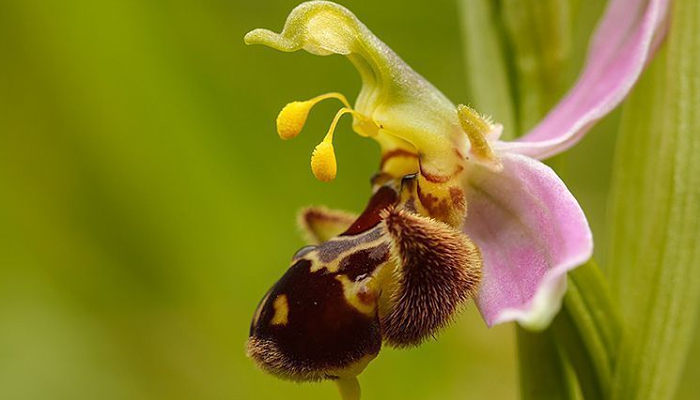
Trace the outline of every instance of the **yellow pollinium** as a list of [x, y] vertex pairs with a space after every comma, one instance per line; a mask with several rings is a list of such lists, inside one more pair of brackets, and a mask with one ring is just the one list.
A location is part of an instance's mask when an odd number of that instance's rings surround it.
[[369, 137], [376, 136], [380, 129], [371, 119], [353, 110], [345, 97], [339, 93], [327, 93], [305, 101], [295, 101], [287, 104], [280, 112], [276, 121], [278, 134], [282, 140], [288, 140], [298, 136], [305, 124], [312, 107], [322, 100], [333, 98], [340, 100], [345, 106], [337, 112], [325, 138], [315, 149], [312, 155], [311, 162], [312, 172], [317, 179], [324, 182], [332, 181], [337, 175], [337, 164], [332, 142], [335, 129], [341, 117], [346, 114], [352, 114], [356, 119], [356, 125], [355, 130], [362, 136]]
[[337, 166], [336, 159], [332, 142], [328, 140], [324, 140], [319, 144], [315, 148], [311, 158], [311, 166], [314, 176], [319, 180], [323, 182], [329, 182], [336, 178], [337, 170]]
[[284, 140], [288, 140], [297, 136], [301, 131], [306, 122], [310, 110], [314, 104], [310, 101], [295, 101], [286, 105], [280, 112], [276, 121], [277, 131], [280, 138]]
[[276, 121], [277, 131], [281, 139], [288, 140], [298, 136], [307, 121], [308, 115], [312, 107], [323, 100], [335, 98], [341, 101], [346, 108], [351, 108], [345, 96], [339, 93], [332, 92], [321, 95], [305, 101], [295, 101], [287, 104], [279, 113]]

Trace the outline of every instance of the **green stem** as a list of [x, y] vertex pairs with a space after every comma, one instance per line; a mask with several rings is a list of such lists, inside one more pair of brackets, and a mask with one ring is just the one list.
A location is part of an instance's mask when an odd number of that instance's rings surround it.
[[575, 381], [568, 372], [569, 368], [566, 360], [556, 341], [552, 330], [548, 329], [542, 332], [532, 332], [516, 326], [519, 362], [520, 392], [522, 400], [560, 400], [575, 399]]
[[340, 394], [342, 400], [360, 400], [361, 396], [361, 389], [357, 377], [347, 377], [345, 378], [340, 378], [335, 381]]
[[569, 273], [569, 286], [564, 301], [564, 308], [554, 321], [553, 328], [557, 339], [564, 349], [575, 370], [582, 393], [586, 399], [603, 399], [608, 398], [612, 382], [615, 361], [620, 345], [622, 327], [605, 278], [595, 263], [591, 261]]

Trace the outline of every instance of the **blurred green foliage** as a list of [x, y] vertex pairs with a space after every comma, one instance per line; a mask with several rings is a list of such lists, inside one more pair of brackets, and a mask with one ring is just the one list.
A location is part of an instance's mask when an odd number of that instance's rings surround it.
[[[319, 58], [300, 53], [284, 54], [261, 47], [246, 47], [241, 39], [248, 30], [261, 26], [278, 30], [297, 1], [206, 0], [202, 1], [88, 0], [52, 1], [1, 0], [0, 5], [0, 399], [334, 399], [332, 384], [298, 385], [277, 380], [258, 371], [243, 353], [252, 311], [266, 290], [284, 271], [293, 252], [303, 244], [295, 226], [295, 210], [310, 203], [358, 211], [369, 196], [368, 180], [377, 165], [377, 146], [350, 133], [348, 120], [342, 122], [336, 138], [339, 174], [334, 184], [315, 182], [308, 166], [312, 148], [322, 137], [336, 109], [328, 103], [315, 109], [303, 134], [292, 142], [280, 142], [273, 127], [276, 114], [286, 102], [336, 90], [353, 97], [360, 83], [350, 64], [340, 57]], [[511, 325], [487, 330], [473, 306], [439, 340], [410, 351], [384, 350], [360, 378], [366, 399], [516, 398], [516, 359]], [[402, 57], [455, 101], [469, 102], [462, 53], [457, 2], [450, 0], [361, 2], [343, 2]], [[569, 155], [568, 182], [590, 216], [598, 243], [605, 243], [603, 221], [616, 119], [613, 115]], [[576, 25], [572, 51], [582, 59], [586, 40], [601, 6], [574, 2], [583, 22]]]

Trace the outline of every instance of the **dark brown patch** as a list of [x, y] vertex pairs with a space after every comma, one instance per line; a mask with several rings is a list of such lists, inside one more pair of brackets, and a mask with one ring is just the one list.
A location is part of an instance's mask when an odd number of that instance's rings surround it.
[[262, 308], [269, 298], [270, 290], [268, 290], [265, 295], [259, 302], [254, 313], [254, 314], [249, 330], [249, 335], [252, 335], [256, 324], [258, 323], [260, 315]]
[[357, 280], [359, 276], [372, 274], [377, 267], [387, 262], [389, 258], [389, 246], [387, 242], [382, 244], [371, 248], [358, 251], [347, 256], [340, 261], [338, 272], [347, 276], [352, 281]]
[[417, 345], [450, 323], [456, 313], [469, 297], [475, 294], [481, 279], [481, 257], [478, 249], [467, 236], [446, 224], [408, 212], [393, 210], [385, 213], [384, 227], [393, 240], [392, 251], [400, 261], [397, 271], [399, 276], [395, 291], [391, 293], [389, 313], [381, 316], [382, 336], [389, 345], [397, 347], [405, 347]]
[[[370, 317], [358, 311], [346, 301], [341, 284], [336, 278], [337, 274], [330, 274], [321, 270], [314, 273], [310, 272], [311, 263], [307, 260], [298, 260], [274, 286], [262, 307], [257, 323], [252, 327], [248, 345], [248, 354], [263, 369], [284, 379], [303, 381], [311, 381], [332, 378], [331, 372], [351, 365], [368, 355], [377, 355], [381, 346], [381, 337], [378, 316]], [[287, 296], [289, 309], [287, 325], [272, 325], [271, 321], [274, 315], [273, 299], [282, 294]]]
[[383, 210], [395, 205], [398, 199], [398, 194], [394, 189], [388, 186], [382, 186], [374, 193], [363, 212], [341, 236], [347, 236], [356, 235], [372, 228], [381, 222], [380, 212]]

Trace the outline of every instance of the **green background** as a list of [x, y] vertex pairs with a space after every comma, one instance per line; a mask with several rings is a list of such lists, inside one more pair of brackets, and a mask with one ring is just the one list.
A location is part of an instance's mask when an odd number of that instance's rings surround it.
[[[377, 145], [350, 132], [348, 119], [341, 122], [336, 137], [339, 177], [329, 185], [314, 180], [309, 167], [309, 154], [322, 137], [339, 105], [329, 101], [315, 108], [303, 133], [293, 142], [280, 141], [273, 126], [278, 111], [288, 102], [338, 90], [353, 98], [359, 89], [359, 77], [342, 57], [317, 58], [304, 53], [286, 54], [243, 44], [243, 34], [257, 26], [279, 30], [296, 1], [146, 1], [142, 0], [60, 1], [0, 0], [0, 399], [335, 399], [333, 384], [288, 384], [261, 373], [243, 354], [252, 311], [268, 287], [281, 276], [295, 250], [303, 245], [294, 220], [298, 208], [315, 203], [358, 212], [369, 196], [369, 178], [379, 162]], [[440, 338], [412, 351], [385, 349], [360, 378], [366, 399], [511, 399], [517, 396], [516, 358], [512, 325], [487, 329], [472, 305]], [[343, 2], [384, 41], [455, 102], [471, 102], [465, 74], [458, 4], [454, 1], [348, 1]], [[596, 236], [598, 258], [604, 259], [606, 231], [603, 223], [614, 137], [619, 117], [614, 113], [569, 154], [565, 168], [567, 181], [589, 216]], [[576, 17], [569, 81], [573, 79], [585, 53], [585, 43], [603, 2], [575, 2]], [[699, 392], [684, 378], [679, 398], [693, 398]], [[687, 378], [697, 373], [700, 350], [696, 342]]]

